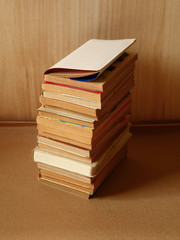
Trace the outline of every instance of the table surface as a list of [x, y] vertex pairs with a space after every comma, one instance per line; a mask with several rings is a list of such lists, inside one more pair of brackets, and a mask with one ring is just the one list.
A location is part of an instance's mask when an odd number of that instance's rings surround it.
[[79, 240], [94, 239], [149, 240], [167, 239], [172, 240], [180, 239], [180, 127], [132, 127], [133, 136], [129, 144], [128, 158], [119, 164], [118, 166], [98, 190], [93, 199], [88, 200], [77, 196], [42, 184], [37, 181], [37, 175], [38, 173], [36, 165], [33, 161], [33, 149], [36, 145], [36, 138], [37, 132], [35, 126], [26, 126], [20, 127], [0, 127], [0, 149], [1, 153], [0, 162], [0, 239], [7, 240], [11, 239], [26, 240], [45, 240], [68, 239]]

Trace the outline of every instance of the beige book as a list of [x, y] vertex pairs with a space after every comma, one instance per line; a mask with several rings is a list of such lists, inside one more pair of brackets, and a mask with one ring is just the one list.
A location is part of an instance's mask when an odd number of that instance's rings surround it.
[[[94, 193], [113, 170], [117, 165], [120, 161], [122, 161], [126, 156], [126, 154], [127, 150], [125, 145], [124, 148], [115, 155], [109, 162], [99, 173], [93, 180], [90, 177], [88, 183], [80, 180], [82, 176], [80, 174], [78, 179], [70, 176], [74, 173], [68, 172], [70, 173], [66, 172], [66, 175], [60, 174], [44, 169], [40, 169], [39, 180], [44, 180], [47, 184], [51, 185], [52, 184], [56, 184], [53, 186], [60, 187], [58, 188], [65, 187], [67, 191], [68, 190], [74, 190], [78, 192], [73, 192], [79, 195], [80, 193], [84, 193], [91, 195], [95, 194]], [[89, 195], [85, 196], [89, 198]], [[58, 170], [61, 171], [61, 169]]]

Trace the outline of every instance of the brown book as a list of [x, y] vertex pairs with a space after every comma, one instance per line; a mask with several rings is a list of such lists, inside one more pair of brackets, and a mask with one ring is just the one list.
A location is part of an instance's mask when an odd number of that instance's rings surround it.
[[87, 183], [85, 182], [71, 177], [70, 171], [69, 170], [69, 175], [65, 175], [67, 176], [60, 174], [44, 169], [39, 169], [39, 172], [40, 176], [45, 178], [48, 177], [59, 180], [63, 182], [71, 183], [79, 186], [82, 187], [86, 188], [91, 189], [92, 192], [94, 189], [94, 184], [92, 183]]
[[[69, 111], [68, 110], [68, 114], [64, 114], [67, 113], [66, 110], [62, 111], [59, 111], [55, 109], [51, 109], [40, 107], [38, 110], [38, 115], [42, 117], [50, 118], [55, 119], [62, 121], [71, 122], [76, 124], [85, 125], [89, 127], [94, 127], [96, 120], [95, 118], [89, 117], [86, 115], [80, 115], [82, 114], [75, 115], [74, 112], [69, 113]], [[75, 118], [76, 117], [78, 118]]]
[[69, 132], [72, 132], [73, 134], [84, 135], [82, 136], [92, 137], [93, 135], [93, 129], [90, 127], [85, 126], [67, 122], [63, 122], [56, 119], [49, 118], [38, 116], [37, 117], [37, 124], [44, 126], [50, 127], [52, 128], [56, 128], [57, 130], [61, 130]]
[[51, 120], [45, 119], [38, 117], [37, 120], [37, 126], [39, 130], [39, 127], [42, 131], [46, 132], [60, 136], [62, 136], [68, 139], [71, 139], [80, 142], [90, 145], [94, 145], [103, 137], [114, 127], [121, 121], [124, 116], [118, 116], [118, 118], [113, 121], [111, 121], [108, 123], [97, 132], [94, 135], [92, 129], [88, 129], [86, 132], [85, 129], [79, 130], [78, 128], [76, 131], [75, 127], [70, 125], [70, 127], [68, 126], [65, 127], [64, 125], [57, 122], [53, 123], [53, 121]]
[[78, 146], [76, 146], [72, 144], [60, 141], [54, 139], [41, 136], [38, 136], [37, 140], [38, 144], [43, 144], [45, 147], [45, 145], [61, 150], [71, 153], [75, 155], [80, 156], [85, 158], [89, 158], [91, 155], [89, 150]]
[[38, 147], [43, 150], [59, 154], [62, 156], [73, 158], [75, 160], [89, 163], [93, 161], [94, 160], [90, 157], [83, 157], [76, 154], [70, 153], [72, 152], [65, 151], [61, 149], [50, 146], [46, 144], [38, 143]]
[[41, 136], [48, 138], [49, 138], [62, 142], [74, 145], [80, 147], [87, 149], [92, 149], [92, 146], [89, 144], [87, 144], [83, 142], [78, 142], [77, 140], [69, 139], [63, 136], [60, 136], [55, 133], [46, 132], [45, 130], [47, 129], [42, 126], [38, 125], [37, 126], [38, 134]]
[[[44, 144], [40, 142], [38, 142], [38, 147], [43, 150], [58, 154], [59, 154], [62, 156], [69, 157], [77, 161], [80, 161], [89, 163], [97, 161], [101, 156], [105, 150], [106, 148], [106, 154], [113, 154], [114, 149], [110, 148], [112, 147], [109, 148], [109, 143], [114, 140], [115, 140], [116, 136], [120, 134], [120, 131], [117, 131], [117, 133], [102, 145], [101, 143], [101, 146], [97, 144], [95, 148], [93, 150], [92, 156], [81, 156], [77, 154], [72, 153], [72, 151], [68, 151], [61, 147], [62, 148], [57, 148], [57, 142], [52, 140], [46, 140], [45, 142], [49, 144]], [[91, 153], [88, 154], [91, 155]], [[55, 145], [56, 147], [53, 146]], [[122, 129], [123, 131], [123, 128]]]
[[121, 130], [126, 126], [129, 120], [129, 116], [128, 116], [119, 123], [110, 131], [102, 138], [96, 144], [93, 148], [92, 150], [79, 147], [75, 145], [71, 144], [67, 142], [58, 141], [54, 139], [40, 136], [38, 136], [38, 144], [39, 148], [45, 150], [50, 151], [61, 154], [62, 155], [76, 158], [77, 160], [90, 162], [95, 161], [101, 155], [104, 150], [108, 148], [109, 144], [109, 142], [113, 141], [116, 137], [116, 136], [120, 134]]
[[128, 98], [127, 98], [117, 107], [104, 119], [103, 120], [105, 121], [100, 121], [100, 122], [95, 128], [91, 127], [85, 125], [86, 123], [83, 123], [84, 125], [82, 125], [74, 123], [69, 121], [64, 121], [54, 118], [50, 118], [42, 116], [37, 116], [37, 124], [53, 128], [61, 129], [65, 131], [69, 131], [78, 134], [86, 136], [92, 138], [96, 138], [102, 135], [105, 131], [109, 131], [111, 127], [115, 125], [121, 120], [124, 115], [130, 112], [131, 102], [132, 101]]
[[91, 195], [89, 193], [83, 192], [72, 188], [66, 187], [68, 186], [61, 185], [52, 181], [47, 180], [40, 177], [39, 178], [38, 180], [40, 180], [38, 181], [46, 185], [59, 189], [63, 191], [77, 195], [86, 199], [89, 199]]
[[[72, 152], [75, 147], [76, 155], [81, 154], [82, 157], [82, 153], [81, 149], [78, 153], [78, 147], [79, 147], [83, 148], [85, 157], [92, 157], [98, 155], [97, 156], [102, 152], [105, 147], [106, 149], [109, 143], [109, 142], [113, 140], [118, 134], [120, 134], [124, 127], [126, 127], [128, 122], [130, 118], [130, 116], [129, 115], [124, 118], [116, 125], [109, 131], [100, 138], [96, 139], [93, 144], [86, 144], [82, 142], [77, 141], [77, 138], [76, 140], [65, 138], [49, 132], [41, 131], [43, 130], [43, 126], [38, 126], [38, 132], [39, 136], [44, 137], [46, 140], [43, 142], [38, 141], [45, 144], [43, 145], [49, 145], [52, 147], [60, 149], [65, 149], [63, 150], [68, 152], [68, 148], [64, 146], [64, 144], [68, 146], [71, 152]], [[49, 137], [49, 142], [48, 140]], [[63, 144], [62, 146], [60, 145]]]
[[61, 109], [65, 109], [70, 110], [76, 112], [82, 113], [90, 116], [97, 117], [98, 120], [107, 112], [112, 110], [128, 93], [134, 85], [134, 83], [133, 79], [129, 78], [119, 90], [118, 88], [116, 94], [107, 100], [106, 99], [102, 109], [93, 109], [88, 107], [82, 106], [72, 103], [58, 100], [44, 97], [42, 96], [40, 97], [40, 101], [43, 105], [45, 107], [51, 108], [51, 106], [56, 107]]
[[37, 129], [41, 131], [45, 132], [62, 137], [67, 139], [71, 139], [71, 140], [87, 144], [87, 145], [91, 145], [92, 143], [92, 139], [84, 135], [82, 135], [75, 133], [71, 131], [66, 131], [60, 128], [57, 128], [45, 125], [39, 124], [37, 124]]
[[76, 173], [75, 172], [71, 172], [63, 169], [54, 167], [46, 164], [41, 163], [37, 163], [37, 167], [40, 169], [46, 170], [50, 172], [55, 173], [59, 175], [66, 176], [64, 177], [69, 177], [76, 180], [86, 183], [90, 183], [89, 184], [93, 182], [95, 178], [95, 177], [90, 178]]
[[39, 116], [48, 118], [55, 119], [59, 120], [63, 122], [68, 122], [76, 124], [83, 125], [89, 127], [95, 128], [99, 125], [103, 126], [103, 124], [105, 124], [112, 119], [118, 114], [119, 114], [123, 115], [127, 110], [127, 108], [130, 108], [131, 102], [131, 95], [129, 94], [124, 98], [110, 111], [105, 113], [98, 121], [94, 118], [86, 115], [76, 113], [76, 114], [73, 112], [64, 110], [59, 111], [56, 109], [52, 109], [40, 107], [38, 110], [38, 114]]
[[57, 92], [51, 92], [45, 91], [43, 92], [43, 96], [50, 99], [54, 99], [70, 103], [85, 107], [93, 109], [101, 109], [105, 107], [109, 104], [110, 101], [114, 102], [116, 98], [118, 102], [119, 100], [123, 98], [123, 96], [129, 92], [133, 85], [130, 83], [133, 83], [134, 79], [134, 72], [130, 72], [129, 74], [124, 77], [121, 81], [119, 81], [116, 87], [110, 91], [108, 93], [102, 100], [103, 101], [96, 101], [79, 97], [73, 96], [74, 95], [61, 94]]

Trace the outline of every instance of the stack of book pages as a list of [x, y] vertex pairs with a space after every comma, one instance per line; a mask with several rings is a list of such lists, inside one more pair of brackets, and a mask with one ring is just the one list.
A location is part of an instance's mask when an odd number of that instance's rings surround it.
[[128, 142], [131, 136], [129, 129], [129, 125], [131, 106], [132, 101], [130, 91], [134, 84], [134, 76], [135, 62], [137, 58], [137, 54], [124, 51], [134, 42], [134, 38], [124, 40], [91, 40], [86, 43], [45, 72], [42, 87], [43, 92], [40, 101], [42, 105], [38, 110], [37, 123], [38, 135], [37, 142], [37, 146], [34, 152], [34, 159], [39, 169], [39, 181], [89, 198], [96, 190], [122, 159], [126, 158]]

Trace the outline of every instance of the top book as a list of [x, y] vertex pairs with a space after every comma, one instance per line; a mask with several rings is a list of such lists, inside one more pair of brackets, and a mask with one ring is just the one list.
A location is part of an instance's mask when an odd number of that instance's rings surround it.
[[45, 75], [51, 73], [58, 73], [59, 77], [69, 78], [73, 80], [82, 81], [89, 81], [94, 80], [106, 69], [130, 46], [134, 43], [135, 39], [111, 40], [105, 40], [93, 39], [88, 41], [53, 66], [44, 73]]

